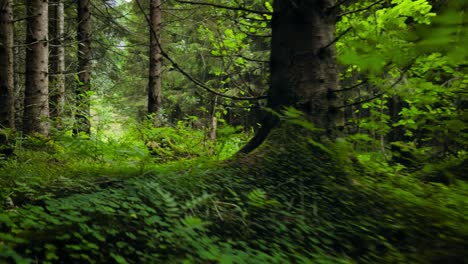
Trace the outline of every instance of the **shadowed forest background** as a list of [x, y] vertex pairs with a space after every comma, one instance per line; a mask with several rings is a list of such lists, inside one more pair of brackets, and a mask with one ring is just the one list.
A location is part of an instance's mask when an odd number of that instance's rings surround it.
[[0, 263], [468, 263], [468, 229], [468, 99], [467, 2], [462, 0], [273, 0], [0, 0]]

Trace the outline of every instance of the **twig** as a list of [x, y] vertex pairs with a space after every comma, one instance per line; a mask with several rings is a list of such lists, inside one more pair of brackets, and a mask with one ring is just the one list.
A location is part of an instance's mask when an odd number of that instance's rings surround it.
[[383, 91], [374, 96], [357, 102], [351, 104], [347, 104], [337, 107], [332, 108], [334, 109], [338, 109], [345, 108], [345, 107], [357, 105], [372, 101], [373, 100], [380, 97], [386, 93], [388, 91], [393, 88], [403, 79], [406, 72], [410, 69], [413, 64], [413, 62], [410, 63], [410, 64], [401, 71], [399, 78], [389, 87]]
[[178, 70], [179, 72], [196, 85], [205, 90], [213, 94], [223, 97], [235, 100], [245, 100], [247, 101], [265, 99], [269, 96], [247, 97], [240, 97], [232, 96], [220, 93], [207, 86], [200, 81], [193, 77], [179, 66], [163, 49], [157, 34], [152, 25], [150, 20], [144, 11], [143, 7], [141, 5], [139, 0], [136, 0], [136, 2], [145, 19], [150, 27], [151, 34], [153, 34], [155, 38], [155, 41], [159, 48], [161, 52], [161, 56], [162, 56], [170, 62], [174, 68]]
[[325, 46], [321, 48], [322, 50], [326, 49], [330, 46], [335, 43], [342, 37], [352, 29], [352, 27], [347, 28], [346, 30], [336, 37], [335, 38], [335, 39]]
[[333, 93], [338, 92], [343, 92], [351, 90], [356, 88], [362, 85], [367, 83], [368, 81], [369, 80], [365, 80], [359, 83], [346, 88], [341, 89], [337, 90], [334, 90], [332, 91]]
[[376, 5], [385, 1], [386, 0], [381, 0], [377, 1], [373, 3], [366, 7], [359, 9], [346, 12], [343, 13], [338, 15], [338, 17], [340, 17], [351, 14], [360, 12], [365, 11]]
[[252, 13], [263, 15], [272, 15], [272, 12], [255, 10], [245, 8], [241, 6], [233, 7], [222, 5], [212, 3], [202, 2], [191, 1], [181, 0], [176, 0], [176, 2], [190, 4], [197, 5], [201, 5], [214, 7], [228, 10], [239, 11], [243, 11], [247, 12]]
[[328, 8], [327, 12], [330, 13], [332, 12], [340, 6], [350, 0], [342, 0], [340, 1], [336, 4], [333, 6], [329, 8]]

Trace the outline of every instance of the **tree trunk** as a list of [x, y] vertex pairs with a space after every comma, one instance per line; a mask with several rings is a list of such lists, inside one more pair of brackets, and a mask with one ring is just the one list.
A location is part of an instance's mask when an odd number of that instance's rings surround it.
[[[160, 40], [157, 38], [160, 38], [161, 14], [161, 0], [150, 0], [150, 23], [149, 27], [150, 41], [149, 68], [148, 98], [148, 115], [155, 114], [160, 110], [161, 106], [161, 70], [162, 60], [161, 51], [159, 46]], [[156, 126], [157, 119], [155, 115], [154, 117], [153, 117]]]
[[26, 75], [25, 76], [26, 58], [26, 54], [27, 48], [25, 45], [27, 37], [26, 36], [26, 30], [25, 32], [27, 21], [25, 20], [19, 22], [20, 18], [27, 16], [27, 12], [26, 5], [13, 8], [13, 21], [19, 21], [13, 23], [14, 37], [13, 59], [14, 63], [14, 90], [13, 90], [15, 121], [15, 129], [19, 131], [23, 131], [24, 112]]
[[[336, 59], [336, 51], [334, 34], [335, 30], [336, 14], [329, 12], [335, 1], [331, 0], [301, 0], [289, 1], [275, 0], [273, 5], [274, 9], [272, 21], [272, 48], [270, 60], [270, 83], [268, 107], [275, 111], [279, 112], [290, 106], [305, 112], [310, 120], [315, 126], [324, 130], [327, 137], [333, 139], [340, 135], [344, 127], [344, 111], [340, 108], [341, 100], [335, 91], [338, 90], [338, 69]], [[274, 116], [268, 115], [254, 138], [242, 149], [240, 153], [248, 153], [262, 143], [271, 129], [279, 124]]]
[[79, 80], [76, 91], [77, 101], [77, 112], [75, 115], [75, 127], [72, 134], [76, 135], [82, 132], [86, 134], [90, 134], [90, 102], [89, 93], [91, 90], [90, 79], [91, 81], [91, 41], [90, 36], [91, 26], [90, 21], [91, 17], [89, 0], [78, 0], [78, 27], [77, 31], [78, 51], [78, 57], [79, 71], [78, 78]]
[[64, 74], [65, 70], [65, 58], [64, 35], [64, 3], [60, 0], [54, 0], [54, 13], [52, 27], [53, 33], [52, 37], [53, 39], [52, 43], [54, 46], [52, 49], [52, 60], [51, 65], [53, 74], [51, 80], [51, 89], [50, 93], [51, 101], [51, 112], [50, 110], [51, 117], [57, 119], [58, 123], [63, 116], [65, 101], [65, 78]]
[[211, 141], [215, 141], [216, 140], [217, 132], [217, 126], [216, 109], [218, 100], [218, 96], [216, 95], [215, 95], [213, 100], [212, 101], [212, 107], [210, 116], [209, 133], [209, 138]]
[[404, 107], [405, 106], [405, 102], [398, 96], [397, 95], [393, 95], [393, 96], [389, 98], [388, 103], [389, 114], [390, 118], [390, 122], [389, 124], [392, 128], [389, 132], [387, 136], [389, 142], [402, 141], [405, 139], [404, 130], [401, 126], [393, 127], [394, 124], [398, 123], [398, 122], [401, 118], [399, 114]]
[[335, 109], [340, 103], [335, 92], [338, 88], [338, 70], [336, 60], [336, 49], [334, 43], [335, 22], [336, 16], [327, 11], [336, 1], [328, 0], [281, 1], [277, 0], [274, 4], [274, 12], [272, 24], [271, 81], [269, 95], [269, 107], [275, 110], [281, 110], [286, 106], [293, 106], [309, 114], [311, 119], [317, 127], [324, 129], [332, 138], [343, 125], [343, 112]]
[[26, 77], [23, 131], [26, 134], [40, 133], [47, 136], [49, 127], [48, 124], [49, 113], [48, 90], [48, 52], [49, 48], [48, 43], [48, 0], [32, 0], [28, 2], [27, 38], [26, 71]]
[[14, 109], [14, 74], [13, 51], [13, 36], [12, 9], [12, 0], [0, 0], [0, 128], [9, 128], [14, 129], [15, 112]]

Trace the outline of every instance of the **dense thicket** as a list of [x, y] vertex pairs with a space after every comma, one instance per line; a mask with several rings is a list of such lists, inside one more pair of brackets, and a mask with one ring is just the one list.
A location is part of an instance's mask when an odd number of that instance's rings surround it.
[[[465, 263], [468, 244], [467, 154], [468, 130], [466, 87], [468, 83], [465, 1], [394, 0], [390, 1], [333, 1], [329, 0], [251, 1], [60, 1], [49, 2], [50, 18], [44, 19], [46, 11], [34, 16], [48, 1], [31, 1], [12, 5], [13, 19], [8, 1], [0, 1], [0, 27], [6, 28], [14, 21], [14, 46], [10, 34], [0, 34], [0, 56], [14, 56], [16, 65], [0, 72], [0, 83], [10, 83], [13, 75], [14, 87], [2, 87], [0, 107], [16, 111], [0, 111], [0, 200], [0, 263], [177, 263], [181, 262], [210, 263]], [[50, 67], [43, 68], [48, 58], [39, 60], [50, 42]], [[34, 109], [42, 114], [30, 116]]]

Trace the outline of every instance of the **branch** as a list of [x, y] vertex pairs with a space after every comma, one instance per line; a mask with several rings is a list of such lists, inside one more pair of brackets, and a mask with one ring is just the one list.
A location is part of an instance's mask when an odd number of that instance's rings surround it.
[[[100, 17], [105, 19], [104, 23], [105, 22], [110, 25], [114, 25], [115, 27], [116, 28], [121, 30], [125, 33], [129, 34], [131, 33], [129, 29], [126, 28], [114, 20], [117, 19], [121, 18], [125, 18], [128, 16], [119, 14], [119, 17], [113, 16], [107, 12], [108, 13], [107, 14], [102, 11], [98, 6], [93, 3], [93, 1], [90, 1], [90, 3], [94, 8], [94, 9], [98, 11], [99, 15], [100, 14], [102, 15]], [[106, 5], [107, 5], [107, 3], [103, 3]], [[96, 13], [95, 15], [97, 17], [98, 17]], [[107, 7], [106, 10], [107, 11]]]
[[230, 104], [217, 103], [220, 105], [228, 108], [232, 108], [247, 109], [258, 109], [262, 108], [262, 107], [258, 105], [246, 106], [228, 105]]
[[359, 83], [346, 88], [330, 91], [334, 93], [337, 92], [343, 92], [351, 90], [356, 88], [362, 85], [367, 83], [368, 81], [367, 79]]
[[399, 78], [389, 87], [383, 91], [374, 96], [357, 102], [350, 104], [346, 104], [338, 107], [334, 107], [334, 109], [338, 109], [345, 108], [345, 107], [357, 105], [372, 101], [373, 100], [380, 97], [393, 88], [403, 79], [406, 72], [410, 69], [413, 64], [414, 61], [413, 61], [401, 71], [400, 74]]
[[236, 57], [241, 58], [247, 61], [255, 62], [260, 63], [270, 63], [270, 61], [268, 60], [264, 60], [252, 58], [246, 57], [240, 54], [234, 54], [232, 55], [210, 55], [210, 57], [217, 58], [227, 58]]
[[343, 4], [347, 2], [348, 1], [350, 0], [342, 0], [340, 1], [336, 4], [333, 6], [329, 8], [328, 8], [327, 12], [330, 13], [334, 11]]
[[269, 96], [247, 97], [240, 97], [232, 96], [220, 93], [207, 86], [201, 81], [193, 77], [179, 66], [163, 49], [158, 36], [156, 32], [153, 27], [149, 18], [144, 11], [143, 7], [141, 5], [139, 0], [136, 0], [137, 5], [144, 16], [150, 28], [151, 33], [155, 38], [156, 43], [161, 51], [161, 55], [171, 63], [173, 67], [179, 71], [179, 72], [196, 85], [205, 90], [211, 93], [222, 97], [229, 98], [235, 100], [248, 100], [246, 101], [265, 99]]
[[22, 18], [18, 18], [11, 21], [13, 23], [15, 23], [29, 19], [31, 17], [20, 17]]
[[223, 5], [216, 4], [204, 2], [200, 2], [181, 0], [176, 0], [176, 2], [189, 4], [198, 5], [210, 6], [212, 7], [224, 9], [228, 10], [239, 11], [243, 11], [257, 14], [264, 15], [270, 15], [274, 14], [272, 12], [255, 10], [245, 8], [240, 6], [236, 7], [232, 7]]
[[352, 28], [353, 27], [348, 27], [346, 30], [336, 37], [335, 38], [335, 39], [325, 46], [321, 48], [322, 50], [326, 49], [330, 46], [335, 43], [342, 37], [349, 32]]
[[261, 63], [270, 63], [270, 61], [268, 60], [263, 60], [251, 58], [246, 57], [242, 55], [239, 55], [237, 56], [248, 61], [256, 62]]
[[351, 14], [360, 12], [365, 11], [376, 5], [381, 3], [387, 0], [380, 0], [378, 1], [377, 1], [373, 3], [366, 7], [359, 9], [346, 12], [343, 13], [338, 15], [338, 17], [340, 17]]

